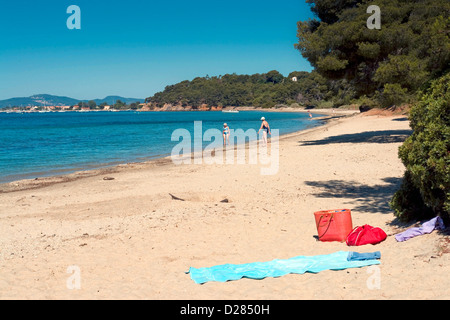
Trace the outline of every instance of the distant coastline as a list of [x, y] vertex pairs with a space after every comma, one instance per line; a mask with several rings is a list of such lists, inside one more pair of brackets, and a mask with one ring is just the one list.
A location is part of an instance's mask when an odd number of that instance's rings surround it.
[[344, 106], [337, 108], [320, 108], [294, 107], [285, 106], [281, 107], [262, 108], [260, 107], [250, 107], [246, 106], [242, 107], [202, 107], [200, 108], [184, 107], [169, 105], [162, 107], [155, 107], [151, 108], [146, 104], [141, 104], [139, 108], [116, 109], [106, 105], [103, 109], [93, 109], [80, 107], [58, 106], [36, 107], [24, 107], [22, 108], [18, 107], [9, 109], [5, 108], [0, 110], [0, 113], [40, 113], [63, 112], [142, 112], [176, 112], [199, 111], [230, 111], [234, 110], [239, 111], [252, 111], [281, 112], [306, 112], [310, 111], [316, 113], [323, 113], [327, 114], [334, 113], [347, 113], [345, 114], [359, 113], [359, 109], [357, 105]]
[[139, 104], [146, 99], [140, 98], [130, 98], [119, 96], [107, 96], [101, 99], [93, 99], [89, 100], [83, 99], [77, 99], [69, 97], [46, 94], [38, 94], [27, 97], [15, 97], [4, 100], [0, 100], [0, 109], [14, 109], [18, 108], [22, 109], [39, 108], [54, 106], [62, 107], [87, 106], [94, 108], [102, 108], [107, 105], [115, 106], [114, 105], [122, 106], [134, 104]]

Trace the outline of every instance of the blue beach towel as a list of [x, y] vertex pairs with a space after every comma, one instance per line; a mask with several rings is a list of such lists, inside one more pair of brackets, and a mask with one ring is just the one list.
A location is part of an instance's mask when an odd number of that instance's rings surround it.
[[370, 260], [379, 259], [381, 258], [381, 252], [379, 251], [375, 251], [377, 252], [367, 253], [349, 252], [348, 255], [347, 260], [350, 261]]
[[300, 256], [284, 260], [275, 260], [267, 262], [260, 262], [244, 264], [227, 264], [205, 268], [190, 268], [189, 272], [191, 278], [195, 283], [200, 284], [212, 281], [223, 282], [242, 279], [240, 278], [263, 279], [267, 277], [279, 277], [288, 274], [302, 274], [306, 272], [315, 273], [326, 270], [343, 270], [349, 268], [357, 268], [381, 263], [377, 260], [364, 260], [348, 261], [349, 252], [340, 251], [329, 255], [306, 256]]

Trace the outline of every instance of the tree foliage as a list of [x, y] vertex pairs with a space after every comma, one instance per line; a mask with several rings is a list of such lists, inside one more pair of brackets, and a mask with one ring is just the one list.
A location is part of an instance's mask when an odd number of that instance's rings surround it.
[[[367, 0], [307, 0], [317, 18], [298, 22], [298, 42], [296, 47], [321, 75], [328, 79], [346, 79], [355, 90], [357, 98], [364, 95], [378, 98], [385, 107], [392, 103], [408, 102], [418, 90], [426, 88], [428, 82], [442, 75], [450, 68], [450, 2], [446, 0], [380, 0], [375, 3], [381, 9], [381, 29], [367, 29], [367, 20], [370, 16], [366, 10], [374, 2]], [[400, 94], [398, 98], [391, 100], [394, 90]]]

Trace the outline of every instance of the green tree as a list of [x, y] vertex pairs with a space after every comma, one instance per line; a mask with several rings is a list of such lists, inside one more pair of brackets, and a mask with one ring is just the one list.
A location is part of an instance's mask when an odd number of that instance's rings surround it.
[[87, 104], [90, 109], [95, 109], [97, 106], [96, 102], [92, 100], [89, 100]]
[[284, 80], [284, 76], [282, 74], [275, 70], [271, 70], [273, 71], [269, 71], [266, 75], [266, 81], [269, 82], [276, 84], [281, 82]]
[[122, 102], [121, 100], [117, 100], [114, 105], [113, 107], [116, 109], [124, 109], [126, 107], [126, 103]]
[[414, 91], [420, 88], [429, 78], [429, 73], [426, 69], [426, 62], [418, 58], [417, 56], [412, 54], [408, 55], [389, 55], [387, 60], [381, 62], [375, 73], [374, 80], [383, 86], [388, 83], [401, 85], [404, 88]]
[[407, 89], [402, 87], [400, 84], [396, 83], [390, 84], [392, 83], [386, 83], [382, 91], [377, 94], [377, 99], [382, 107], [389, 107], [395, 105], [400, 105], [405, 102], [411, 99], [411, 95], [409, 94]]
[[362, 1], [352, 0], [307, 0], [305, 1], [311, 5], [311, 10], [317, 15], [320, 20], [328, 24], [337, 22], [339, 20], [339, 16], [342, 11], [347, 8], [351, 8], [355, 6]]
[[[400, 85], [402, 89], [406, 89], [406, 100], [418, 90], [425, 88], [429, 81], [445, 73], [450, 68], [450, 41], [449, 37], [450, 21], [450, 2], [446, 0], [380, 0], [375, 3], [368, 0], [307, 0], [317, 18], [298, 22], [298, 41], [296, 47], [318, 72], [329, 80], [345, 79], [356, 89], [356, 98], [363, 96], [372, 96], [385, 90], [392, 90], [392, 85]], [[380, 6], [382, 23], [381, 30], [367, 28], [367, 20], [370, 15], [366, 11], [371, 3]]]

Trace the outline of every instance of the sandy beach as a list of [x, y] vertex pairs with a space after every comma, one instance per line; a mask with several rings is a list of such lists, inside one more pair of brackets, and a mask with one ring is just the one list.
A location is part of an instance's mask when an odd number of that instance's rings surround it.
[[[145, 163], [124, 165], [109, 169], [77, 173], [66, 176], [0, 185], [0, 299], [217, 299], [221, 300], [260, 299], [290, 300], [297, 299], [450, 299], [449, 261], [450, 254], [449, 236], [438, 231], [399, 243], [395, 240], [394, 235], [412, 226], [397, 223], [388, 203], [398, 187], [405, 169], [397, 155], [398, 148], [410, 133], [409, 123], [404, 116], [358, 114], [332, 120], [323, 126], [282, 137], [279, 142], [279, 167], [276, 175], [261, 175], [261, 165], [211, 164], [174, 165], [169, 159], [163, 159]], [[207, 267], [228, 263], [237, 264], [290, 258], [295, 256], [329, 254], [340, 250], [363, 252], [380, 251], [379, 287], [374, 288], [367, 284], [373, 273], [364, 268], [286, 276], [261, 280], [244, 279], [224, 283], [212, 282], [201, 285], [195, 284], [186, 273], [190, 267]], [[382, 228], [389, 237], [381, 244], [349, 247], [344, 243], [317, 241], [314, 212], [321, 210], [351, 208], [354, 227], [366, 224]], [[67, 285], [75, 269], [80, 275], [79, 287], [74, 289]], [[172, 195], [185, 201], [176, 200]]]

